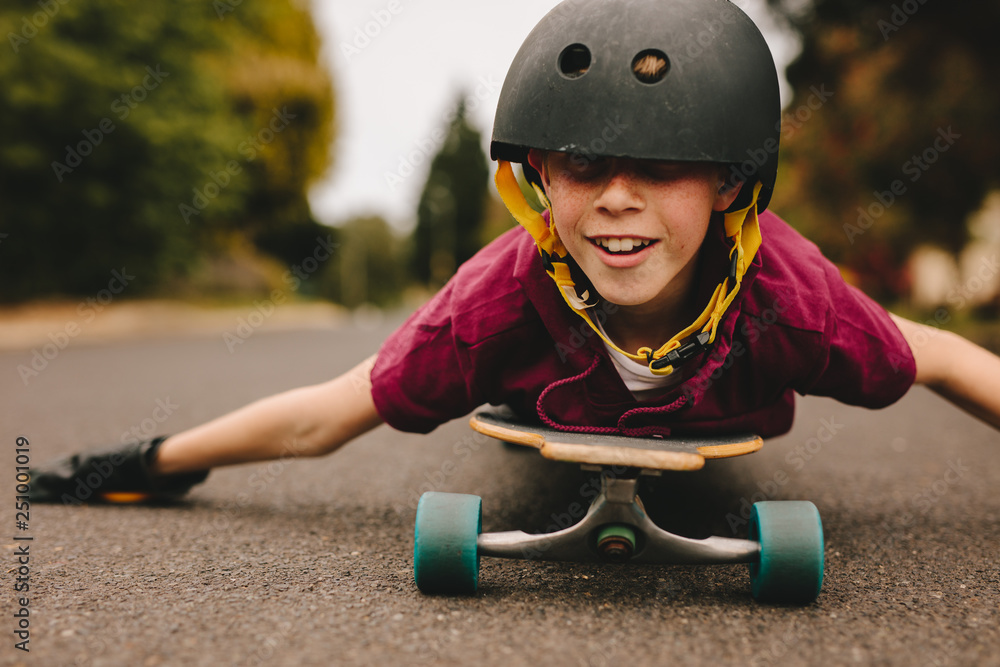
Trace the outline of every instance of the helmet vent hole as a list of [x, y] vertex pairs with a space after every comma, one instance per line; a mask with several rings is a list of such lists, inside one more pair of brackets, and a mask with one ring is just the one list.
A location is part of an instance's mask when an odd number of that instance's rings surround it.
[[632, 61], [632, 70], [635, 77], [641, 82], [647, 84], [654, 84], [662, 80], [666, 75], [670, 68], [670, 64], [666, 54], [656, 49], [647, 49], [637, 54]]
[[575, 79], [583, 76], [587, 72], [591, 65], [591, 51], [583, 44], [576, 43], [568, 46], [561, 51], [558, 61], [558, 66], [561, 73], [564, 77], [571, 79]]

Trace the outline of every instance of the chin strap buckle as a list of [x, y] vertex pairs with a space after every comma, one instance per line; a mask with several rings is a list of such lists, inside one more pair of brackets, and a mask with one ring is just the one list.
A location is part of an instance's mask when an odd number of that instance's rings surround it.
[[711, 337], [711, 333], [706, 331], [698, 334], [676, 349], [671, 351], [659, 359], [652, 359], [652, 352], [648, 353], [649, 365], [651, 369], [658, 370], [662, 369], [668, 366], [678, 366], [690, 360], [709, 347], [709, 341]]

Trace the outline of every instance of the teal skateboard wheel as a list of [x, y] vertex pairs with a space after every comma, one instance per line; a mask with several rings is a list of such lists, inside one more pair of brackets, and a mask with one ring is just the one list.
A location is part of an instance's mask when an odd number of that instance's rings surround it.
[[418, 504], [416, 516], [414, 552], [414, 574], [417, 586], [423, 593], [464, 594], [475, 594], [478, 584], [479, 562], [477, 539], [481, 531], [482, 501], [479, 496], [460, 494], [429, 492], [422, 495]]
[[814, 504], [808, 501], [766, 501], [753, 504], [749, 526], [749, 539], [760, 542], [760, 561], [750, 564], [751, 591], [754, 598], [762, 602], [808, 604], [816, 599], [822, 586], [824, 565], [824, 542], [820, 515]]

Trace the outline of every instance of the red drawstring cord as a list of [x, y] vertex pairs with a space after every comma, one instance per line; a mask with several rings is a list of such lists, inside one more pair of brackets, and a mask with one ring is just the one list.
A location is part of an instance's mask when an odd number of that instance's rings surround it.
[[616, 427], [578, 426], [560, 424], [549, 417], [544, 408], [544, 400], [548, 393], [561, 386], [584, 379], [595, 371], [601, 360], [601, 355], [595, 355], [594, 360], [588, 368], [580, 374], [554, 382], [542, 391], [536, 403], [536, 412], [543, 423], [556, 430], [566, 432], [617, 435], [636, 437], [661, 436], [669, 434], [670, 428], [659, 426], [646, 426], [638, 428], [628, 428], [624, 426], [625, 420], [634, 415], [646, 413], [656, 413], [665, 415], [675, 411], [687, 403], [688, 398], [686, 394], [681, 396], [670, 404], [666, 406], [646, 407], [635, 408], [624, 413], [620, 418]]
[[688, 397], [685, 393], [666, 406], [646, 407], [635, 408], [624, 413], [619, 420], [618, 429], [622, 435], [633, 437], [669, 436], [671, 429], [665, 426], [657, 426], [653, 425], [636, 428], [629, 428], [624, 426], [624, 422], [633, 415], [648, 413], [653, 413], [659, 415], [667, 415], [683, 407], [688, 402]]
[[536, 412], [543, 423], [556, 430], [567, 432], [603, 434], [618, 434], [618, 429], [611, 427], [571, 426], [557, 423], [546, 414], [543, 405], [546, 395], [551, 391], [559, 387], [585, 378], [593, 372], [600, 362], [600, 355], [595, 355], [593, 363], [585, 371], [575, 376], [557, 381], [544, 389], [541, 393], [536, 403]]

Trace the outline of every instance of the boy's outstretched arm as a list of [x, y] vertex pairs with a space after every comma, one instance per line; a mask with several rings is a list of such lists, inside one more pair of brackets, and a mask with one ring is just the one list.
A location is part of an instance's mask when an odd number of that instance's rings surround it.
[[349, 441], [382, 423], [372, 400], [370, 374], [376, 357], [372, 356], [348, 372], [326, 383], [291, 390], [262, 399], [207, 423], [167, 438], [160, 446], [151, 468], [152, 474], [163, 475], [197, 471], [226, 465], [275, 459], [291, 456], [318, 456], [332, 452]]
[[149, 440], [71, 455], [30, 470], [32, 502], [131, 502], [177, 498], [204, 480], [212, 467], [296, 456], [316, 456], [328, 453], [381, 423], [371, 396], [370, 372], [375, 362], [373, 357], [341, 376], [324, 384], [288, 391], [262, 400], [203, 425], [167, 438], [159, 437]]
[[926, 386], [971, 414], [1000, 429], [1000, 357], [958, 335], [892, 315], [893, 319], [908, 342], [916, 363], [916, 382]]

